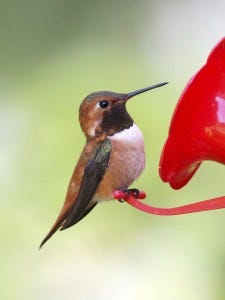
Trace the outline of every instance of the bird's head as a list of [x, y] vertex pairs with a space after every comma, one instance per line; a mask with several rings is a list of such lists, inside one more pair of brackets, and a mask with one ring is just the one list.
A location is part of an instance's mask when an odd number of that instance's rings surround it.
[[133, 125], [133, 120], [126, 110], [126, 101], [139, 94], [164, 85], [168, 82], [158, 84], [149, 87], [137, 90], [126, 94], [107, 91], [94, 92], [87, 96], [83, 101], [80, 106], [79, 115], [80, 124], [83, 131], [88, 138], [96, 137], [97, 138], [103, 138], [103, 139], [107, 136], [111, 136], [120, 131], [127, 129]]

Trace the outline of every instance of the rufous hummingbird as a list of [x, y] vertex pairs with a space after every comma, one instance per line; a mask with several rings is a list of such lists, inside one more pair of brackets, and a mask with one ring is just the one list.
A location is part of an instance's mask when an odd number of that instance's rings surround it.
[[71, 178], [68, 188], [64, 204], [59, 215], [50, 231], [41, 243], [40, 248], [58, 229], [63, 230], [75, 224], [87, 215], [96, 205], [100, 201], [112, 199], [112, 195], [113, 191], [123, 189], [129, 192], [128, 188], [139, 176], [143, 170], [145, 165], [145, 157], [144, 142], [142, 133], [129, 114], [126, 109], [126, 102], [133, 97], [149, 90], [160, 87], [168, 83], [164, 82], [141, 89], [126, 94], [107, 91], [95, 92], [87, 96], [80, 105], [79, 114], [80, 125], [86, 137], [86, 143]]

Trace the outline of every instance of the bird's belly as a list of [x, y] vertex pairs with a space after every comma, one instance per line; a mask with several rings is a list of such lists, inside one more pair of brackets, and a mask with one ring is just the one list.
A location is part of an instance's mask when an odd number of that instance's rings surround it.
[[123, 131], [125, 132], [116, 134], [110, 138], [112, 145], [112, 151], [108, 167], [106, 172], [102, 180], [99, 185], [94, 197], [97, 201], [106, 200], [109, 198], [112, 198], [112, 191], [119, 189], [128, 188], [139, 176], [143, 170], [145, 165], [145, 155], [143, 137], [141, 132], [135, 124], [130, 128]]

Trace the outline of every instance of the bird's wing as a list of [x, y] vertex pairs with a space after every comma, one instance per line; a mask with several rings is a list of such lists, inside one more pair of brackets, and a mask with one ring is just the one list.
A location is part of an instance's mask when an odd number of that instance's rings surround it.
[[89, 204], [96, 190], [98, 185], [102, 178], [108, 166], [111, 150], [111, 144], [110, 140], [106, 140], [102, 143], [101, 143], [88, 163], [84, 170], [84, 174], [82, 180], [79, 192], [76, 201], [68, 213], [61, 229], [63, 230], [75, 224], [75, 223], [86, 215], [86, 210], [90, 210]]
[[[60, 214], [52, 228], [48, 234], [41, 243], [40, 248], [59, 228], [63, 230], [73, 225], [79, 221], [89, 213], [94, 207], [98, 203], [94, 202], [91, 202], [91, 200], [98, 186], [98, 185], [106, 171], [109, 161], [112, 148], [111, 141], [107, 139], [101, 143], [97, 143], [93, 154], [88, 161], [84, 170], [78, 194], [75, 198], [69, 201], [66, 200], [63, 208]], [[67, 202], [72, 203], [68, 206]]]

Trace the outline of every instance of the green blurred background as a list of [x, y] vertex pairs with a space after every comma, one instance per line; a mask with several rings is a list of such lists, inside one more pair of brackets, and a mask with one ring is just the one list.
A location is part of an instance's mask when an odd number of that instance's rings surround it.
[[225, 194], [224, 180], [225, 167], [215, 163], [204, 163], [191, 182], [180, 191], [173, 191], [168, 185], [161, 182], [158, 175], [158, 163], [162, 147], [166, 138], [172, 112], [187, 81], [205, 61], [210, 50], [224, 34], [225, 22], [225, 1], [118, 1], [80, 1], [76, 0], [6, 1], [0, 0], [0, 33], [1, 37], [0, 58], [0, 215], [1, 221], [0, 298], [10, 300], [49, 299], [103, 300], [107, 299], [130, 300], [143, 299], [200, 300], [225, 299], [225, 243], [224, 236], [225, 214], [224, 210], [169, 218], [152, 216], [139, 212], [125, 204], [111, 202], [100, 205], [78, 225], [66, 231], [57, 233], [42, 250], [38, 250], [39, 243], [52, 225], [63, 202], [68, 182], [84, 142], [78, 121], [78, 110], [81, 100], [92, 91], [107, 90], [127, 92], [162, 81], [170, 81], [167, 86], [139, 96], [129, 103], [128, 109], [143, 132], [146, 144], [147, 160], [146, 170], [134, 186], [145, 190], [148, 195], [148, 202], [158, 206], [168, 207], [201, 200]]

